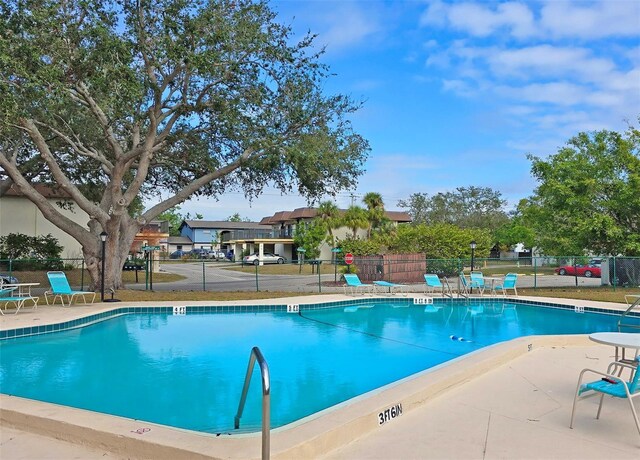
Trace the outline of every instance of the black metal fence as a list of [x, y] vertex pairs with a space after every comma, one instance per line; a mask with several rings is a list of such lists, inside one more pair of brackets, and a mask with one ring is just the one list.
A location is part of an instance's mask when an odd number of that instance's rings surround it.
[[[470, 259], [428, 259], [421, 255], [396, 255], [356, 257], [352, 265], [347, 265], [341, 260], [316, 260], [297, 263], [258, 265], [244, 265], [238, 262], [188, 259], [184, 260], [157, 259], [127, 264], [123, 273], [123, 282], [127, 289], [163, 291], [253, 291], [308, 292], [322, 293], [343, 291], [342, 273], [356, 272], [364, 284], [379, 280], [409, 285], [409, 291], [422, 292], [425, 273], [433, 273], [455, 280], [460, 272], [469, 273], [472, 268]], [[509, 259], [473, 259], [473, 271], [482, 271], [485, 276], [499, 277], [511, 273], [518, 273], [518, 287], [542, 288], [561, 287], [596, 287], [602, 285], [617, 287], [640, 287], [640, 258], [626, 257], [540, 257]], [[46, 271], [61, 270], [66, 273], [72, 287], [83, 290], [91, 288], [91, 281], [82, 259], [60, 259], [50, 260], [28, 259], [0, 259], [0, 283], [39, 283], [42, 290], [49, 288]]]

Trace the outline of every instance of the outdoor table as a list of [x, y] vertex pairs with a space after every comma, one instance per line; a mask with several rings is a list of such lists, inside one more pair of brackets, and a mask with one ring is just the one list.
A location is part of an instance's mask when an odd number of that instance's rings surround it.
[[[41, 283], [14, 283], [10, 284], [3, 284], [2, 288], [15, 288], [14, 294], [18, 297], [27, 297], [32, 300], [34, 304], [33, 308], [37, 308], [37, 305], [39, 298], [31, 294], [31, 288], [35, 286], [39, 286]], [[5, 303], [5, 311], [7, 308], [8, 303]]]
[[[631, 349], [640, 350], [640, 333], [607, 332], [600, 332], [596, 333], [589, 334], [589, 339], [595, 342], [607, 345], [615, 346], [615, 360], [629, 363], [634, 361], [625, 358], [625, 349]], [[622, 348], [622, 356], [620, 357], [619, 349]]]
[[489, 281], [491, 286], [491, 295], [496, 295], [495, 288], [496, 282], [504, 281], [504, 277], [489, 277], [485, 276], [484, 278], [485, 282], [485, 290], [486, 288], [486, 282]]
[[4, 284], [1, 286], [8, 288], [16, 288], [19, 296], [31, 297], [31, 288], [35, 286], [39, 286], [41, 283], [14, 283], [12, 284]]

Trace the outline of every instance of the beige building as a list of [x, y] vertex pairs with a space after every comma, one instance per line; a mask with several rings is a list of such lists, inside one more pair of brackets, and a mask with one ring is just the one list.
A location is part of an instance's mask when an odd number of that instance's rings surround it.
[[[82, 258], [82, 252], [80, 244], [69, 235], [44, 218], [42, 214], [35, 204], [23, 196], [13, 185], [4, 196], [0, 197], [0, 236], [5, 236], [12, 233], [18, 233], [31, 236], [45, 236], [50, 234], [57, 239], [60, 245], [64, 248], [61, 257], [65, 259], [70, 258]], [[52, 205], [57, 207], [62, 214], [88, 229], [89, 215], [75, 204], [63, 190], [49, 187], [42, 184], [36, 184], [35, 187], [41, 194], [47, 198]]]

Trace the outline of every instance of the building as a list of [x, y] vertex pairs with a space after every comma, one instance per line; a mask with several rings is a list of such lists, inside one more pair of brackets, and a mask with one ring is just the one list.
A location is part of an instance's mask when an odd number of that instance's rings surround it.
[[[82, 249], [80, 243], [68, 234], [64, 232], [45, 218], [35, 204], [24, 196], [14, 185], [0, 199], [0, 236], [16, 233], [31, 236], [45, 236], [49, 234], [56, 238], [63, 249], [61, 257], [65, 259], [82, 258]], [[37, 191], [41, 194], [66, 217], [83, 226], [88, 230], [89, 215], [71, 200], [69, 194], [61, 188], [56, 188], [43, 184], [33, 184]]]
[[221, 250], [226, 252], [232, 249], [230, 241], [237, 238], [254, 237], [269, 237], [271, 234], [271, 226], [253, 222], [210, 221], [206, 220], [184, 220], [179, 227], [180, 236], [168, 237], [168, 250], [170, 253], [177, 250], [189, 251], [193, 249]]
[[[264, 217], [258, 225], [271, 228], [269, 232], [263, 232], [259, 235], [231, 233], [228, 242], [236, 255], [247, 251], [251, 253], [271, 252], [285, 257], [289, 260], [297, 260], [297, 253], [293, 238], [296, 226], [314, 219], [318, 213], [316, 208], [307, 207], [296, 209], [292, 211], [279, 211], [272, 216]], [[410, 222], [411, 218], [407, 212], [385, 211], [385, 215], [394, 225]], [[329, 243], [323, 242], [320, 248], [319, 260], [331, 260], [333, 255], [332, 248]], [[344, 239], [351, 234], [351, 230], [344, 227], [332, 231], [337, 240]], [[362, 229], [358, 231], [357, 236], [366, 237], [366, 230]]]

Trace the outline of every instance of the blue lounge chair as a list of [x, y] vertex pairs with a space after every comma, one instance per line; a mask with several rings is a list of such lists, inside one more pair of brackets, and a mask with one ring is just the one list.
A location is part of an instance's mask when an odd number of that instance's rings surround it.
[[471, 272], [470, 277], [470, 286], [471, 293], [473, 289], [477, 289], [481, 296], [484, 292], [485, 288], [485, 283], [484, 276], [482, 272]]
[[346, 283], [344, 286], [345, 294], [346, 295], [349, 289], [351, 292], [351, 294], [357, 294], [358, 292], [367, 293], [374, 293], [374, 285], [370, 284], [363, 284], [360, 280], [357, 274], [344, 274], [343, 276]]
[[373, 281], [374, 286], [373, 288], [374, 294], [378, 287], [384, 289], [388, 289], [388, 294], [394, 294], [397, 292], [399, 292], [405, 296], [407, 295], [407, 290], [406, 292], [407, 285], [388, 282], [386, 281]]
[[425, 284], [425, 294], [434, 294], [439, 290], [442, 296], [446, 296], [453, 297], [453, 291], [450, 286], [446, 278], [443, 278], [444, 284], [442, 282], [436, 274], [424, 274]]
[[[634, 365], [623, 363], [617, 361], [610, 364], [606, 373], [591, 369], [583, 369], [580, 374], [574, 399], [570, 424], [572, 429], [577, 401], [593, 395], [600, 395], [600, 401], [596, 418], [599, 419], [601, 412], [604, 396], [607, 395], [617, 398], [628, 400], [635, 422], [639, 435], [640, 433], [640, 422], [632, 400], [634, 398], [640, 396], [640, 368], [637, 367], [640, 362], [640, 357], [636, 357], [636, 362]], [[584, 377], [586, 373], [596, 374], [599, 379], [589, 383], [582, 383]], [[630, 380], [627, 381], [620, 377], [621, 374], [624, 369], [629, 369], [631, 373]], [[581, 395], [588, 392], [586, 396]]]
[[92, 296], [89, 303], [93, 303], [95, 300], [96, 293], [92, 291], [76, 291], [71, 289], [66, 276], [64, 272], [58, 271], [51, 271], [46, 273], [51, 286], [51, 291], [45, 292], [45, 300], [48, 306], [49, 304], [49, 296], [53, 296], [53, 303], [55, 303], [56, 298], [60, 298], [62, 304], [64, 307], [64, 296], [66, 296], [70, 307], [75, 297], [82, 297], [85, 304], [87, 304], [86, 296]]
[[458, 296], [461, 297], [469, 297], [470, 295], [470, 280], [469, 282], [463, 272], [459, 272], [459, 283]]
[[493, 286], [492, 292], [495, 296], [499, 290], [505, 297], [507, 294], [507, 290], [513, 290], [516, 297], [518, 295], [516, 287], [517, 279], [518, 274], [514, 273], [508, 273], [502, 282], [498, 284]]

